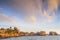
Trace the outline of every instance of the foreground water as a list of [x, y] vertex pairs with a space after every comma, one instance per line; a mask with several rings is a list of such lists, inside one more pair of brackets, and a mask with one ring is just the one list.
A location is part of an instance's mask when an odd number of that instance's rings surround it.
[[25, 36], [23, 37], [17, 37], [4, 39], [0, 39], [1, 40], [60, 40], [60, 36]]

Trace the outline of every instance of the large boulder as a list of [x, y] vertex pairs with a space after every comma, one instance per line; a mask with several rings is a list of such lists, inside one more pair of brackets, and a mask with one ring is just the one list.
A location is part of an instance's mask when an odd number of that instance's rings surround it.
[[41, 31], [39, 34], [41, 35], [39, 36], [46, 36], [47, 35], [45, 31]]
[[30, 32], [29, 35], [30, 36], [35, 36], [35, 33], [34, 32]]
[[59, 35], [55, 32], [52, 32], [52, 31], [48, 34], [51, 35]]

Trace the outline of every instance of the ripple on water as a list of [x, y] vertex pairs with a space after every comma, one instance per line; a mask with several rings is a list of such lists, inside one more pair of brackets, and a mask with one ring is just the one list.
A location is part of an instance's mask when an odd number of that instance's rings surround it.
[[23, 37], [17, 37], [4, 39], [0, 39], [1, 40], [60, 40], [60, 36], [25, 36]]

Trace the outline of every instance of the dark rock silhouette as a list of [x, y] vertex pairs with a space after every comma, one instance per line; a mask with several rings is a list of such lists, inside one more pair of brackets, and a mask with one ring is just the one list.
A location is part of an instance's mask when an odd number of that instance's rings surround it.
[[52, 31], [48, 34], [51, 35], [59, 35], [55, 32]]

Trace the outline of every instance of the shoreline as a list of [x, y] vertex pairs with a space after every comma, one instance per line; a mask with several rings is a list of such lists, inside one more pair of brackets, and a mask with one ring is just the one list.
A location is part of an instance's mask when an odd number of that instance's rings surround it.
[[50, 31], [48, 35], [45, 31], [35, 32], [37, 33], [31, 32], [30, 33], [28, 32], [19, 31], [18, 28], [14, 27], [13, 30], [11, 26], [10, 28], [5, 28], [7, 29], [1, 28], [0, 31], [0, 38], [7, 38], [16, 37], [29, 36], [55, 36], [60, 35], [58, 33], [51, 31]]
[[[23, 37], [32, 37], [30, 36], [16, 36], [12, 37], [0, 37], [0, 39], [4, 39], [11, 38]], [[50, 36], [54, 37], [52, 35], [48, 35], [46, 36], [39, 36], [41, 37], [45, 37]], [[60, 36], [60, 35], [53, 35], [56, 36]], [[37, 36], [32, 36], [35, 37]]]

